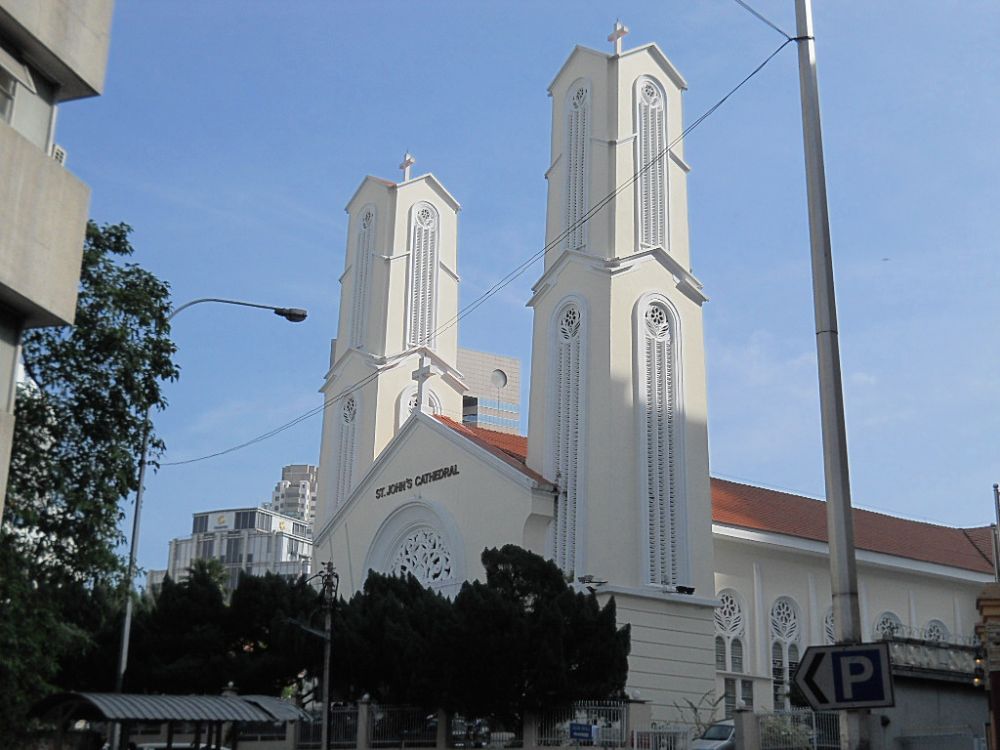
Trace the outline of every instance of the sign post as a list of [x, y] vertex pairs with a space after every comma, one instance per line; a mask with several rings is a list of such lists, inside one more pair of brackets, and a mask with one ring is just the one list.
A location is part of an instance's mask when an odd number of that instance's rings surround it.
[[812, 647], [807, 649], [793, 677], [794, 681], [815, 711], [828, 710], [861, 709], [894, 706], [894, 697], [888, 644], [883, 642], [857, 645]]

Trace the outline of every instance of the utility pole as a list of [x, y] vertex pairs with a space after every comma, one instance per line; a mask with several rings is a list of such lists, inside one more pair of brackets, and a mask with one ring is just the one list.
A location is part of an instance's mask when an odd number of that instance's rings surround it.
[[[796, 0], [796, 41], [798, 45], [799, 73], [807, 188], [818, 362], [828, 530], [835, 636], [839, 644], [857, 644], [863, 641], [860, 620], [847, 447], [830, 233], [821, 127], [811, 0]], [[842, 747], [848, 750], [864, 750], [869, 747], [866, 716], [854, 710], [841, 714]]]
[[329, 750], [330, 680], [332, 641], [332, 615], [333, 605], [339, 584], [339, 576], [334, 569], [332, 561], [324, 563], [324, 569], [318, 574], [321, 579], [324, 616], [324, 651], [322, 705], [321, 750]]

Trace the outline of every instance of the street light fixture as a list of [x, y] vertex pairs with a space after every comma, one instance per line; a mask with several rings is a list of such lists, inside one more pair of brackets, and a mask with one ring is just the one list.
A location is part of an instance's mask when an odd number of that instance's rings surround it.
[[[144, 489], [145, 474], [148, 458], [149, 430], [147, 426], [144, 432], [139, 461], [139, 473], [129, 553], [126, 582], [125, 614], [122, 627], [118, 665], [115, 683], [115, 692], [122, 693], [124, 675], [127, 667], [132, 614], [132, 589], [135, 575], [140, 519]], [[175, 316], [184, 310], [195, 305], [205, 303], [216, 303], [270, 310], [289, 321], [295, 323], [304, 321], [308, 314], [305, 309], [280, 307], [224, 298], [199, 298], [185, 303], [175, 308], [166, 318], [169, 323]], [[113, 747], [118, 748], [120, 725], [116, 725]], [[148, 426], [151, 406], [145, 412], [145, 421]]]

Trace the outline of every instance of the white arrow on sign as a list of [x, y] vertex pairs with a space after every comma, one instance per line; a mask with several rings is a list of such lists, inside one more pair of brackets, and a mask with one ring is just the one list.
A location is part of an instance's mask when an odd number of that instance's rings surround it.
[[810, 647], [806, 651], [792, 679], [815, 710], [886, 707], [894, 705], [888, 643], [882, 643], [845, 646]]

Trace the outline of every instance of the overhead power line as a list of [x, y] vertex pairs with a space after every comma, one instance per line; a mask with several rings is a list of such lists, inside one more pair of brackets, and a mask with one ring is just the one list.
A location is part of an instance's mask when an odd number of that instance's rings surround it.
[[[754, 77], [794, 39], [786, 35], [786, 40], [772, 52], [736, 85], [697, 118], [653, 158], [590, 208], [587, 212], [540, 249], [516, 266], [486, 291], [463, 308], [453, 317], [437, 328], [431, 336], [433, 338], [454, 326], [522, 275], [536, 262], [562, 243], [565, 238], [589, 221], [619, 194], [633, 185], [641, 176], [669, 154], [671, 150], [714, 113], [731, 97]], [[383, 368], [348, 386], [319, 405], [285, 423], [246, 441], [223, 450], [193, 458], [159, 463], [160, 467], [187, 465], [226, 455], [246, 448], [275, 436], [322, 412], [330, 406], [373, 380], [387, 368]]]

